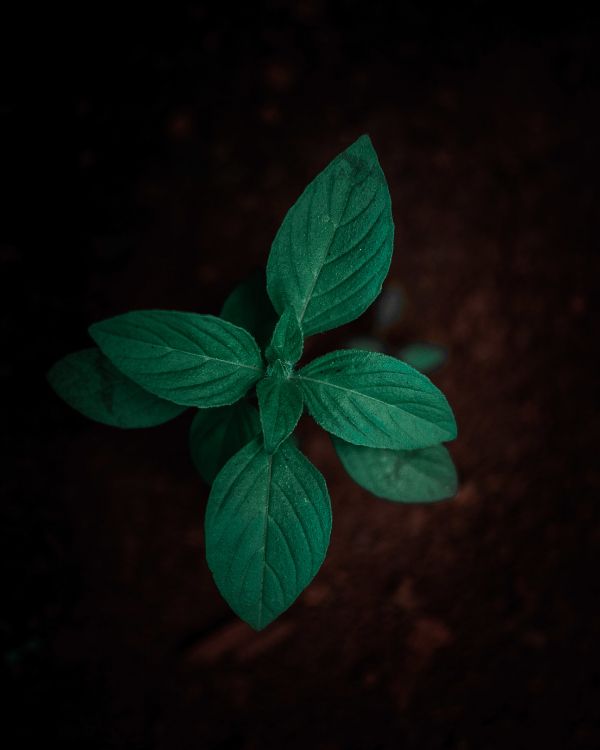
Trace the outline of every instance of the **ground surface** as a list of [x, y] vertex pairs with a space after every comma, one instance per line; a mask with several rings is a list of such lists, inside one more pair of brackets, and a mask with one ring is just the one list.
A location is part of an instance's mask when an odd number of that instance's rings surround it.
[[[8, 712], [21, 747], [34, 740], [81, 748], [408, 749], [600, 748], [598, 549], [600, 538], [597, 385], [592, 363], [597, 334], [591, 306], [597, 287], [597, 135], [600, 125], [592, 20], [493, 21], [477, 9], [463, 16], [430, 17], [410, 7], [400, 19], [350, 4], [351, 20], [317, 1], [273, 5], [262, 23], [233, 20], [198, 9], [116, 25], [91, 19], [81, 28], [68, 77], [69, 99], [24, 125], [19, 107], [8, 111], [9, 128], [33, 133], [43, 118], [45, 172], [35, 186], [37, 215], [6, 212], [8, 232], [0, 260], [5, 298], [18, 291], [19, 302], [4, 314], [3, 331], [17, 353], [1, 370], [9, 392], [19, 384], [29, 398], [7, 398], [2, 532], [7, 578], [1, 622], [6, 676], [12, 689]], [[421, 339], [444, 343], [452, 355], [435, 379], [457, 412], [460, 436], [451, 447], [462, 481], [457, 499], [440, 505], [407, 507], [375, 500], [347, 479], [324, 433], [308, 420], [302, 428], [303, 448], [327, 478], [335, 513], [330, 554], [313, 584], [280, 620], [258, 635], [235, 618], [218, 594], [204, 560], [202, 521], [208, 490], [195, 474], [186, 450], [190, 414], [154, 431], [121, 432], [93, 424], [71, 412], [45, 387], [44, 372], [56, 358], [85, 344], [88, 323], [133, 308], [172, 308], [216, 313], [230, 287], [263, 261], [283, 213], [318, 170], [363, 131], [371, 135], [390, 185], [397, 235], [390, 281], [402, 284], [411, 302], [404, 322], [389, 334], [390, 343]], [[368, 314], [362, 321], [312, 341], [310, 356], [370, 326]], [[90, 41], [93, 27], [108, 44]]]

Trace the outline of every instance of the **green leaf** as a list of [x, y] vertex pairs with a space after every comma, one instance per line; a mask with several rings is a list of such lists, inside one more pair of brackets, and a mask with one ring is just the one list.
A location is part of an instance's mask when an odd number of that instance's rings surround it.
[[139, 311], [124, 314], [95, 324], [90, 327], [92, 337], [117, 368], [148, 391], [176, 403], [203, 408], [230, 404], [240, 399], [263, 374], [263, 364], [257, 344], [248, 332], [230, 323], [209, 315], [166, 311]]
[[266, 453], [259, 438], [241, 450], [226, 464], [216, 478], [211, 491], [206, 512], [205, 527], [207, 561], [220, 592], [235, 612], [255, 629], [261, 630], [287, 609], [313, 578], [323, 562], [329, 542], [331, 527], [331, 508], [326, 484], [318, 470], [287, 440], [274, 455]]
[[259, 381], [256, 387], [260, 412], [260, 418], [264, 439], [266, 453], [274, 453], [283, 441], [293, 432], [300, 418], [303, 408], [303, 395], [302, 390], [296, 381], [288, 379], [283, 364], [278, 360], [269, 370], [269, 376]]
[[226, 299], [221, 311], [220, 317], [250, 332], [263, 350], [268, 344], [277, 321], [277, 316], [266, 290], [266, 278], [264, 270], [259, 270], [238, 285]]
[[296, 363], [301, 357], [303, 349], [303, 333], [293, 310], [287, 309], [282, 315], [276, 326], [269, 346], [266, 351], [267, 360], [270, 362], [280, 359], [292, 365]]
[[394, 231], [388, 187], [369, 136], [362, 136], [336, 158], [308, 186], [286, 215], [273, 243], [267, 265], [267, 288], [275, 309], [280, 313], [290, 307], [294, 309], [305, 335], [326, 331], [358, 318], [377, 296], [390, 266]]
[[261, 432], [258, 410], [247, 401], [243, 399], [230, 406], [199, 410], [192, 421], [189, 438], [190, 450], [193, 461], [199, 473], [207, 483], [211, 484], [218, 473], [228, 460]]
[[300, 370], [297, 376], [302, 388], [309, 413], [324, 429], [351, 443], [373, 447], [409, 450], [426, 447], [456, 438], [456, 424], [451, 409], [443, 394], [423, 375], [401, 361], [383, 354], [354, 350], [340, 350], [319, 358]]
[[47, 377], [50, 384], [57, 394], [72, 407], [87, 417], [103, 424], [123, 428], [138, 428], [155, 426], [174, 418], [184, 411], [185, 407], [161, 399], [144, 390], [122, 374], [96, 347], [82, 350], [68, 355], [56, 363], [50, 370]]
[[424, 343], [414, 343], [406, 346], [399, 351], [397, 357], [402, 360], [422, 373], [429, 373], [439, 368], [446, 361], [447, 355], [445, 348], [439, 345]]
[[444, 446], [438, 445], [418, 450], [410, 451], [379, 449], [353, 445], [334, 437], [333, 442], [341, 462], [352, 479], [370, 492], [379, 497], [390, 500], [409, 503], [420, 502], [431, 502], [449, 498], [456, 494], [458, 487], [457, 473], [449, 453]]

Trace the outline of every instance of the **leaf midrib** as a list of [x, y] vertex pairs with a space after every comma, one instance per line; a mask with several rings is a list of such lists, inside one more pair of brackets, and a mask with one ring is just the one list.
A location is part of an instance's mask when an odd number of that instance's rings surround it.
[[263, 604], [265, 579], [267, 564], [267, 545], [269, 518], [271, 495], [272, 473], [273, 455], [268, 455], [267, 489], [265, 513], [265, 517], [262, 546], [263, 550], [264, 564], [262, 565], [260, 589], [259, 599], [258, 620], [258, 627], [262, 627]]
[[329, 381], [324, 381], [300, 375], [296, 375], [295, 379], [303, 381], [307, 381], [334, 388], [359, 395], [363, 398], [374, 401], [377, 403], [387, 407], [393, 407], [405, 411], [401, 405], [392, 403], [387, 401], [383, 401], [373, 396], [370, 396], [358, 390], [353, 389], [335, 384]]
[[[208, 355], [200, 354], [183, 349], [176, 348], [163, 344], [154, 344], [146, 342], [140, 342], [146, 345], [166, 350], [169, 352], [174, 352], [186, 354], [199, 359], [209, 360], [235, 366], [241, 368], [249, 369], [258, 372], [263, 372], [262, 368], [255, 367], [250, 365], [244, 364], [240, 362], [228, 360]], [[133, 342], [140, 343], [139, 340], [133, 339], [129, 337], [114, 333], [107, 333], [104, 335]], [[129, 359], [137, 359], [139, 358], [129, 357]]]
[[[319, 267], [304, 301], [302, 309], [298, 317], [301, 326], [308, 306], [312, 298], [313, 293], [321, 273], [325, 265], [325, 261], [330, 251], [340, 225], [335, 223], [332, 218], [332, 223], [334, 227], [331, 237], [324, 252], [321, 257]], [[353, 188], [351, 184], [345, 198], [343, 209], [340, 213], [340, 220], [344, 217]], [[328, 216], [330, 217], [331, 190], [328, 188]], [[314, 195], [313, 193], [308, 211], [309, 216], [308, 220], [310, 221], [310, 217]]]

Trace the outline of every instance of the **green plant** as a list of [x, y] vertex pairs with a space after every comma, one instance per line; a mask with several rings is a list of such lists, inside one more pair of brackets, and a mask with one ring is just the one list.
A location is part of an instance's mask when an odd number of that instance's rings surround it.
[[[123, 428], [157, 426], [191, 407], [198, 409], [189, 432], [192, 456], [202, 476], [212, 485], [205, 517], [206, 556], [217, 586], [233, 610], [256, 630], [265, 627], [289, 606], [313, 578], [324, 560], [331, 532], [331, 503], [323, 476], [297, 448], [292, 435], [305, 407], [314, 420], [331, 434], [341, 461], [355, 481], [382, 497], [408, 502], [433, 500], [452, 495], [457, 487], [454, 467], [442, 443], [456, 438], [456, 423], [445, 397], [425, 376], [395, 357], [354, 349], [337, 350], [298, 368], [305, 337], [332, 329], [357, 318], [379, 295], [391, 261], [394, 232], [388, 186], [369, 138], [363, 135], [313, 180], [287, 214], [272, 244], [265, 277], [258, 276], [237, 288], [225, 303], [220, 317], [169, 311], [142, 311], [126, 313], [92, 325], [89, 330], [97, 346], [67, 356], [50, 369], [49, 382], [63, 399], [91, 419]], [[248, 392], [255, 387], [258, 410]]]

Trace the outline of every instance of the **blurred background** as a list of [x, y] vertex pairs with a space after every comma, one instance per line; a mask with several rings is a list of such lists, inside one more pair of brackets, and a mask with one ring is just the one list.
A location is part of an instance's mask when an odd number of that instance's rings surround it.
[[[25, 18], [27, 31], [3, 67], [2, 170], [7, 194], [2, 207], [0, 255], [3, 409], [1, 670], [9, 688], [2, 742], [4, 748], [54, 742], [65, 748], [404, 750], [600, 747], [600, 684], [598, 550], [600, 539], [596, 349], [598, 330], [592, 307], [597, 291], [599, 80], [598, 19], [576, 10], [541, 11], [473, 1], [460, 5], [267, 0], [237, 8], [224, 3], [163, 4], [155, 9], [79, 10], [63, 18]], [[345, 475], [325, 434], [305, 417], [301, 446], [328, 479], [335, 525], [328, 557], [314, 582], [286, 614], [259, 635], [238, 620], [219, 596], [204, 560], [202, 521], [209, 490], [195, 473], [186, 448], [190, 412], [163, 427], [126, 433], [89, 422], [62, 403], [48, 388], [44, 373], [57, 358], [86, 345], [89, 323], [136, 307], [216, 312], [232, 287], [265, 260], [278, 225], [303, 188], [335, 155], [362, 133], [370, 133], [389, 183], [397, 232], [390, 284], [402, 286], [408, 303], [402, 321], [388, 331], [389, 346], [427, 339], [448, 349], [448, 362], [433, 378], [454, 405], [460, 438], [450, 446], [462, 483], [455, 500], [429, 506], [404, 506], [373, 499]], [[372, 329], [372, 310], [354, 324], [312, 340], [310, 356]]]

